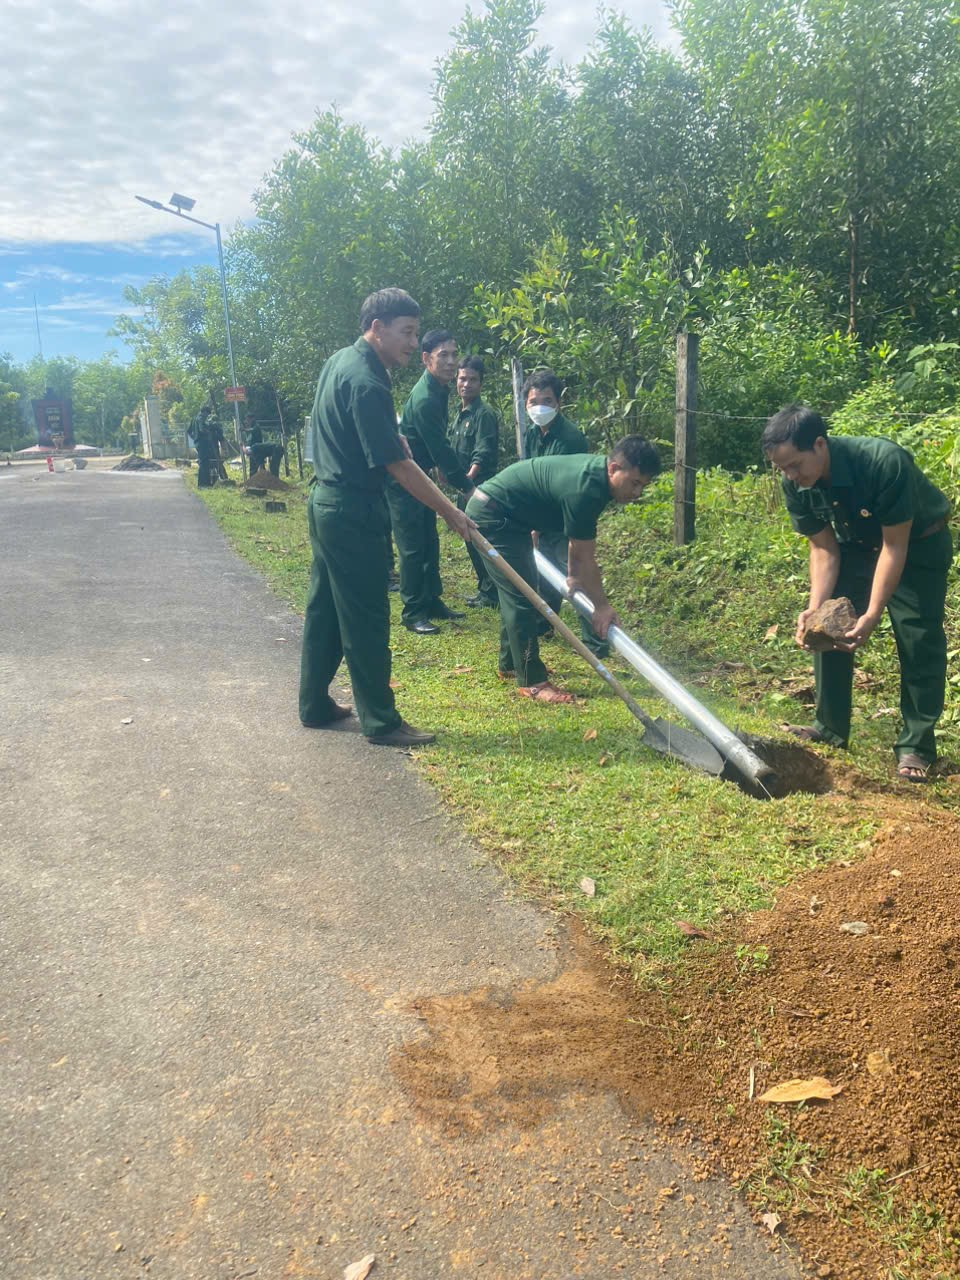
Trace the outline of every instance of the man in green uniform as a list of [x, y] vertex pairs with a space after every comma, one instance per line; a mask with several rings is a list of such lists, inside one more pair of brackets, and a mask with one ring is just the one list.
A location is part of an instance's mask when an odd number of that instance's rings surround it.
[[[421, 344], [424, 373], [411, 392], [402, 412], [400, 428], [409, 445], [413, 460], [425, 473], [436, 467], [453, 486], [468, 496], [474, 487], [447, 441], [449, 387], [457, 371], [457, 344], [451, 332], [439, 328], [424, 335]], [[465, 615], [450, 609], [443, 601], [439, 562], [439, 542], [435, 515], [397, 483], [390, 482], [387, 489], [394, 539], [399, 559], [402, 624], [417, 635], [437, 634], [439, 630], [430, 619], [459, 619]]]
[[[639, 436], [627, 436], [608, 455], [561, 455], [521, 461], [508, 467], [477, 489], [465, 508], [479, 530], [513, 568], [531, 585], [537, 582], [531, 535], [533, 530], [567, 539], [569, 585], [586, 593], [596, 606], [592, 621], [593, 632], [602, 640], [617, 617], [605, 594], [595, 548], [597, 520], [607, 504], [634, 502], [661, 468], [656, 450]], [[515, 676], [520, 695], [548, 703], [571, 702], [573, 697], [552, 685], [538, 652], [538, 612], [498, 569], [496, 560], [490, 559], [490, 569], [500, 594], [501, 628], [498, 672], [503, 679]]]
[[827, 425], [817, 412], [800, 405], [789, 405], [769, 419], [761, 441], [766, 456], [783, 474], [782, 486], [793, 529], [809, 539], [810, 594], [807, 607], [798, 617], [796, 639], [801, 645], [808, 615], [830, 598], [848, 596], [858, 613], [857, 622], [834, 651], [815, 653], [816, 717], [813, 727], [791, 726], [791, 732], [804, 739], [846, 747], [850, 735], [854, 653], [866, 643], [887, 608], [889, 612], [900, 659], [903, 727], [895, 745], [899, 777], [923, 782], [936, 759], [935, 727], [944, 706], [947, 649], [943, 623], [947, 576], [953, 553], [948, 500], [917, 467], [910, 454], [891, 441], [878, 438], [828, 437]]
[[307, 728], [325, 728], [350, 715], [352, 709], [336, 705], [328, 689], [342, 659], [346, 660], [362, 731], [373, 744], [415, 746], [433, 741], [434, 735], [416, 730], [399, 716], [390, 684], [389, 611], [387, 584], [389, 565], [389, 519], [383, 492], [387, 473], [415, 499], [431, 505], [460, 537], [468, 537], [473, 523], [431, 485], [415, 463], [398, 432], [388, 369], [404, 365], [417, 347], [420, 308], [405, 291], [390, 288], [367, 297], [360, 314], [362, 338], [331, 356], [320, 373], [309, 427], [310, 445], [316, 481], [309, 500], [308, 520], [314, 556], [304, 622], [299, 703], [300, 720]]
[[[456, 387], [462, 406], [452, 429], [451, 446], [468, 479], [475, 485], [479, 485], [494, 475], [497, 468], [499, 449], [499, 424], [496, 412], [481, 399], [485, 367], [481, 356], [469, 356], [459, 362]], [[498, 608], [498, 597], [496, 587], [487, 571], [486, 562], [471, 542], [465, 544], [477, 577], [477, 593], [466, 600], [467, 606]], [[457, 498], [457, 506], [464, 510], [468, 498], [462, 492]]]
[[[589, 442], [574, 424], [559, 411], [562, 388], [559, 378], [550, 368], [534, 370], [526, 379], [522, 391], [525, 408], [531, 423], [524, 435], [525, 458], [583, 454], [590, 452]], [[539, 550], [563, 572], [567, 572], [567, 541], [563, 537], [536, 531], [535, 542]], [[587, 619], [581, 617], [579, 621], [582, 639], [599, 658], [609, 654], [609, 646], [598, 638]], [[542, 578], [538, 578], [538, 593], [555, 612], [562, 608], [562, 596]], [[549, 635], [552, 631], [545, 619], [538, 622], [540, 635]]]

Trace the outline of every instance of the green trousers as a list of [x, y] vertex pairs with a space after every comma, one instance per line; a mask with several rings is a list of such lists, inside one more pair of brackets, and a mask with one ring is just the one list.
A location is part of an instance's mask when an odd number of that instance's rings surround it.
[[[903, 726], [894, 748], [896, 755], [915, 754], [931, 765], [937, 758], [935, 726], [944, 708], [947, 648], [943, 622], [948, 570], [952, 560], [952, 538], [948, 528], [928, 538], [911, 542], [901, 581], [887, 605], [897, 646], [901, 677], [900, 705]], [[854, 655], [834, 651], [815, 654], [816, 708], [815, 728], [833, 745], [846, 747], [850, 735]], [[841, 567], [833, 597], [848, 596], [859, 616], [868, 604], [877, 557], [875, 553], [844, 545], [841, 549]]]
[[402, 604], [402, 623], [429, 618], [440, 607], [443, 588], [439, 568], [440, 550], [436, 514], [409, 494], [401, 485], [390, 478], [386, 491], [399, 565], [400, 593]]
[[392, 656], [389, 644], [390, 616], [387, 586], [389, 565], [389, 521], [384, 497], [358, 490], [316, 484], [308, 501], [308, 525], [314, 555], [304, 620], [299, 700], [301, 722], [318, 725], [332, 720], [332, 702], [328, 688], [343, 658], [346, 662], [361, 730], [366, 736], [388, 732], [401, 724], [390, 682]]
[[[564, 576], [568, 576], [568, 563], [569, 541], [564, 535], [552, 535], [540, 534], [538, 539], [540, 552], [560, 569]], [[578, 614], [581, 636], [584, 643], [597, 657], [604, 658], [610, 654], [610, 645], [605, 641], [600, 639], [593, 630], [588, 619]], [[563, 596], [541, 577], [538, 577], [538, 592], [544, 600], [558, 614], [562, 608]], [[539, 618], [539, 630], [541, 635], [548, 634], [551, 629], [545, 619]]]
[[[485, 559], [471, 542], [466, 542], [466, 549], [477, 578], [477, 595], [493, 607], [499, 607], [499, 598], [497, 588], [487, 569], [487, 563]], [[456, 504], [459, 510], [464, 511], [468, 501], [465, 495], [461, 493], [457, 495]]]
[[[500, 647], [497, 667], [503, 673], [515, 672], [518, 686], [525, 687], [542, 683], [548, 679], [548, 674], [539, 654], [538, 636], [540, 615], [517, 588], [497, 569], [497, 560], [489, 559], [488, 564], [491, 577], [497, 589], [500, 607]], [[475, 521], [480, 532], [524, 579], [536, 589], [537, 577], [530, 531], [506, 518], [492, 502], [486, 504], [472, 497], [466, 507], [466, 514]]]

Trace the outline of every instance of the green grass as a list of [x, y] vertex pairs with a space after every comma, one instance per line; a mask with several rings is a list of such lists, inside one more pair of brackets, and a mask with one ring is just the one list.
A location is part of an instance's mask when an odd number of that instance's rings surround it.
[[861, 1237], [875, 1241], [895, 1262], [881, 1273], [886, 1280], [945, 1280], [957, 1274], [960, 1238], [937, 1207], [905, 1197], [896, 1178], [882, 1168], [852, 1167], [839, 1177], [829, 1177], [820, 1168], [825, 1153], [798, 1138], [787, 1121], [768, 1112], [762, 1158], [740, 1187], [759, 1209], [785, 1215], [827, 1217]]
[[[583, 702], [572, 708], [544, 708], [519, 699], [496, 679], [497, 618], [489, 611], [470, 612], [465, 622], [427, 639], [393, 628], [394, 675], [401, 712], [413, 722], [440, 732], [436, 745], [417, 754], [417, 764], [478, 842], [497, 856], [514, 881], [562, 909], [576, 912], [634, 972], [651, 974], [681, 957], [685, 943], [673, 921], [684, 919], [704, 927], [770, 903], [773, 891], [808, 869], [838, 857], [853, 857], [872, 827], [824, 798], [798, 794], [769, 804], [645, 750], [632, 716], [577, 657], [554, 639], [543, 645], [547, 665]], [[764, 735], [776, 734], [785, 712], [777, 679], [806, 671], [806, 658], [791, 646], [762, 640], [777, 621], [788, 635], [802, 587], [800, 551], [783, 532], [770, 539], [771, 519], [738, 520], [731, 535], [724, 491], [703, 502], [700, 542], [679, 551], [668, 543], [665, 499], [609, 519], [601, 542], [613, 597], [648, 646], [682, 677], [713, 670], [701, 695], [725, 722]], [[202, 495], [230, 539], [295, 610], [303, 610], [310, 560], [302, 492], [291, 492], [286, 514], [267, 515], [258, 500], [219, 487]], [[454, 538], [443, 538], [446, 597], [454, 604], [474, 586], [465, 551]], [[853, 759], [878, 777], [890, 770], [877, 730], [865, 737]], [[672, 715], [628, 668], [613, 659], [617, 671], [651, 713]], [[740, 692], [716, 666], [720, 659], [746, 664], [735, 671]], [[578, 888], [583, 876], [597, 883], [592, 899]], [[806, 710], [794, 704], [789, 716], [802, 720]]]

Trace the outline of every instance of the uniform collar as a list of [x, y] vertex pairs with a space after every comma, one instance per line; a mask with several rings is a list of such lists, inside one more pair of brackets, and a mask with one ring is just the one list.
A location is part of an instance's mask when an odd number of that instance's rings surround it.
[[422, 380], [430, 395], [447, 400], [449, 399], [449, 385], [441, 384], [429, 371], [425, 369]]
[[355, 350], [375, 369], [389, 382], [391, 375], [375, 350], [362, 335], [353, 345]]
[[846, 488], [853, 487], [853, 475], [850, 463], [850, 459], [844, 439], [833, 439], [828, 437], [827, 441], [830, 460], [830, 476], [825, 487], [836, 488]]
[[478, 396], [466, 407], [461, 407], [458, 415], [462, 417], [471, 415], [481, 406], [482, 398]]

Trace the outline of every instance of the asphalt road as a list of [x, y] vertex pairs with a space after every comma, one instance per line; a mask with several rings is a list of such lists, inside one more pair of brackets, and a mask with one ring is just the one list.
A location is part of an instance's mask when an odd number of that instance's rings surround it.
[[[566, 1085], [533, 1127], [520, 1128], [496, 1111], [469, 1136], [442, 1130], [415, 1108], [395, 1069], [397, 1049], [428, 1034], [412, 1005], [415, 999], [488, 987], [504, 1002], [522, 984], [552, 981], [571, 960], [552, 917], [517, 899], [444, 817], [401, 753], [368, 746], [357, 732], [304, 732], [295, 711], [299, 623], [238, 558], [176, 474], [114, 474], [90, 470], [63, 475], [21, 470], [0, 482], [3, 607], [0, 613], [0, 1009], [1, 1174], [0, 1275], [13, 1280], [340, 1278], [346, 1265], [374, 1252], [378, 1274], [408, 1280], [454, 1276], [546, 1280], [574, 1277], [796, 1277], [792, 1263], [772, 1254], [739, 1203], [668, 1149], [597, 1080]], [[636, 1213], [623, 1210], [631, 1181]]]

